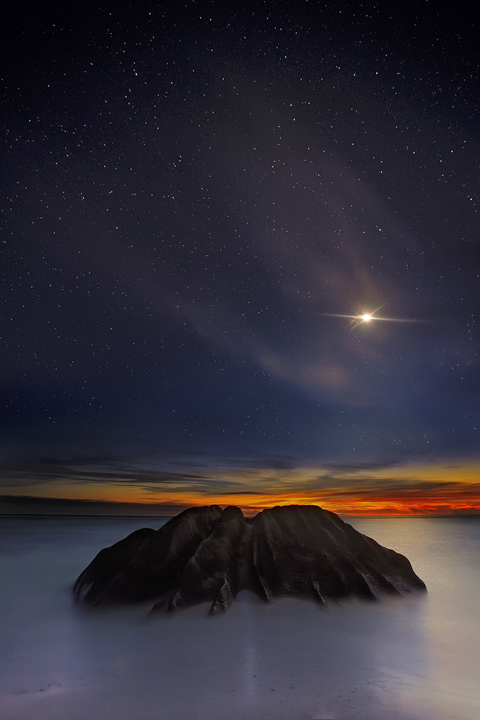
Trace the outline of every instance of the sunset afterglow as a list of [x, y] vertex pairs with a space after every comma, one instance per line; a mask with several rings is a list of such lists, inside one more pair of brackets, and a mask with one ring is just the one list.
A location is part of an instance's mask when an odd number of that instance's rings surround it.
[[[162, 474], [161, 481], [153, 472], [144, 475], [140, 481], [126, 472], [122, 477], [97, 478], [92, 471], [90, 477], [63, 479], [23, 486], [23, 496], [33, 498], [52, 498], [93, 502], [136, 503], [152, 506], [153, 513], [158, 514], [162, 508], [180, 508], [209, 504], [236, 505], [251, 514], [276, 505], [299, 504], [314, 504], [341, 515], [423, 515], [480, 512], [480, 462], [466, 464], [450, 465], [433, 464], [396, 466], [388, 468], [366, 467], [360, 469], [310, 467], [272, 471], [266, 474], [264, 470], [213, 470], [208, 474], [203, 471], [187, 476]], [[11, 489], [5, 488], [3, 494], [12, 495]]]

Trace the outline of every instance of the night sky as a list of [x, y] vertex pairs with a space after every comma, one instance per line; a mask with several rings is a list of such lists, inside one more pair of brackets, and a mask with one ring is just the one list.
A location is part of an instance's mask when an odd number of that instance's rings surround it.
[[472, 2], [349, 3], [283, 2], [235, 3], [230, 10], [218, 2], [20, 3], [5, 10], [1, 41], [3, 150], [1, 163], [2, 305], [0, 492], [3, 512], [23, 507], [62, 508], [33, 498], [63, 498], [98, 511], [97, 501], [154, 503], [155, 512], [172, 513], [189, 504], [237, 504], [249, 511], [289, 502], [314, 503], [341, 513], [440, 513], [480, 511], [480, 398], [479, 27]]

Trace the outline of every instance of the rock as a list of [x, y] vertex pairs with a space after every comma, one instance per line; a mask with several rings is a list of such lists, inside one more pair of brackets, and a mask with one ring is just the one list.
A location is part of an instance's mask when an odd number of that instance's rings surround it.
[[330, 599], [336, 600], [350, 596], [376, 600], [383, 593], [405, 595], [415, 590], [426, 591], [425, 584], [414, 572], [408, 559], [360, 533], [333, 513], [314, 506], [284, 506], [266, 510], [247, 520], [238, 507], [227, 507], [223, 512], [219, 506], [191, 508], [173, 518], [157, 531], [150, 529], [138, 530], [111, 547], [102, 549], [74, 584], [74, 595], [79, 602], [92, 607], [155, 601], [154, 610], [174, 611], [204, 602], [211, 603], [210, 613], [214, 614], [228, 610], [240, 589], [250, 589], [267, 602], [286, 596], [308, 596], [323, 604]]

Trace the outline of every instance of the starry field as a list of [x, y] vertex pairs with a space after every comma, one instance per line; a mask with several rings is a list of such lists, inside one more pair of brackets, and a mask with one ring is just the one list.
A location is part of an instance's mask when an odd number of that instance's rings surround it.
[[192, 504], [237, 504], [249, 513], [278, 503], [309, 502], [346, 514], [471, 513], [479, 510], [480, 385], [479, 378], [479, 66], [477, 14], [471, 3], [386, 3], [245, 2], [230, 9], [212, 1], [175, 3], [17, 3], [5, 10], [2, 31], [2, 249], [1, 512], [106, 512], [105, 504], [124, 515], [143, 502], [165, 516]]

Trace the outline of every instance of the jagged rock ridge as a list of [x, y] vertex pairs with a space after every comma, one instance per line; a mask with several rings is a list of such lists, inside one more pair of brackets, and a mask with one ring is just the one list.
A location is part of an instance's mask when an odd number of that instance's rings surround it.
[[267, 602], [285, 596], [310, 596], [323, 604], [327, 600], [355, 596], [366, 599], [377, 599], [381, 593], [407, 594], [414, 590], [426, 590], [425, 584], [414, 572], [407, 558], [360, 533], [333, 513], [314, 506], [284, 506], [266, 510], [247, 520], [238, 507], [213, 506], [186, 509], [157, 530], [141, 528], [109, 548], [102, 549], [75, 582], [74, 593], [78, 601], [91, 607], [155, 601], [154, 610], [174, 611], [204, 602], [211, 602], [211, 614], [227, 610], [241, 589], [250, 589]]

